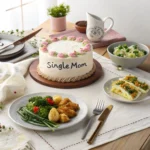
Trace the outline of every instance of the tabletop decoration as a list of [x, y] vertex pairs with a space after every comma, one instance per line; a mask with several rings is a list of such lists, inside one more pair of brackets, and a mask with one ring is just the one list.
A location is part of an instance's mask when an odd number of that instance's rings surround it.
[[61, 31], [66, 30], [66, 17], [67, 15], [70, 11], [70, 6], [68, 5], [66, 5], [62, 3], [63, 4], [57, 5], [59, 6], [54, 6], [47, 9], [47, 14], [51, 16], [51, 29], [55, 31]]

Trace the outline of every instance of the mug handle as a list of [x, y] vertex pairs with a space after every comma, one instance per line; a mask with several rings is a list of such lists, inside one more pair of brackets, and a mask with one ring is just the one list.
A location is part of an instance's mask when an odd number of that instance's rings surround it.
[[109, 20], [107, 19], [111, 20], [111, 22], [110, 26], [106, 29], [105, 34], [112, 28], [114, 24], [114, 20], [110, 17], [107, 17], [103, 19], [105, 25], [106, 20]]

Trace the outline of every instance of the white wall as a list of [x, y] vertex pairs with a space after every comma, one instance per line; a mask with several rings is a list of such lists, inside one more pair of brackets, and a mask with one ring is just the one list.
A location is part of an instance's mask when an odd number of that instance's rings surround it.
[[[102, 18], [109, 16], [113, 18], [115, 22], [113, 29], [117, 30], [119, 32], [123, 35], [127, 37], [128, 40], [131, 40], [143, 43], [148, 44], [150, 45], [150, 0], [64, 0], [65, 3], [69, 4], [71, 8], [71, 11], [67, 18], [69, 20], [67, 21], [75, 22], [79, 20], [83, 20], [87, 18], [86, 17], [85, 13], [88, 12], [95, 14]], [[57, 0], [62, 2], [63, 0]]]

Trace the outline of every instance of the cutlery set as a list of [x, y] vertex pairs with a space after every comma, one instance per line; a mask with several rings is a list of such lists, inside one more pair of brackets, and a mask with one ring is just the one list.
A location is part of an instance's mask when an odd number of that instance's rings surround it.
[[105, 101], [101, 100], [98, 99], [96, 106], [93, 110], [93, 114], [90, 118], [86, 127], [83, 135], [82, 138], [83, 139], [85, 138], [89, 130], [92, 125], [93, 119], [95, 116], [100, 115], [98, 119], [99, 122], [96, 128], [91, 136], [88, 140], [87, 142], [88, 144], [92, 144], [93, 143], [101, 128], [105, 122], [108, 116], [113, 108], [113, 105], [111, 105], [107, 106], [104, 110], [104, 102]]
[[2, 46], [0, 49], [0, 54], [4, 53], [4, 52], [12, 50], [12, 48], [14, 48], [16, 46], [24, 43], [28, 40], [34, 36], [40, 31], [43, 29], [41, 28], [39, 29], [24, 37], [9, 44], [5, 45], [2, 43], [0, 43], [0, 46]]

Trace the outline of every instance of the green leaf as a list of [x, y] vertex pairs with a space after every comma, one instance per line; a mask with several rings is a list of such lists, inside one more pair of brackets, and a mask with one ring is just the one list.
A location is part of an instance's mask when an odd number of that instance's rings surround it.
[[62, 3], [63, 4], [57, 5], [59, 6], [54, 6], [47, 9], [47, 14], [54, 17], [62, 17], [67, 15], [70, 11], [70, 6], [68, 5], [66, 5]]

